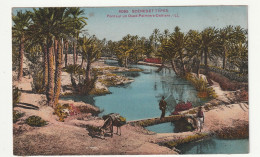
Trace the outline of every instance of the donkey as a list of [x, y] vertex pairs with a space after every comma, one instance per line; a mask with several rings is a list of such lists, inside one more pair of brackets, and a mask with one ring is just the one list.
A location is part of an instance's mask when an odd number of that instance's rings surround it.
[[[115, 134], [121, 135], [121, 126], [122, 126], [126, 123], [121, 121], [120, 120], [120, 115], [116, 113], [110, 113], [112, 114], [105, 115], [102, 117], [105, 121], [104, 125], [101, 128], [101, 129], [106, 130], [110, 129], [109, 130], [109, 133], [111, 133], [111, 137], [113, 137], [113, 126], [116, 126], [117, 128], [117, 133]], [[120, 130], [120, 134], [118, 134], [118, 130]]]

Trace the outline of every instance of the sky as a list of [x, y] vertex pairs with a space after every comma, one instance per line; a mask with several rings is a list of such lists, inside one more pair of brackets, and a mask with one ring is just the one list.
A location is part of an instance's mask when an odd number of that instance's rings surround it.
[[[142, 36], [146, 37], [146, 38], [150, 36], [155, 28], [157, 28], [162, 32], [167, 28], [171, 33], [177, 25], [180, 27], [182, 32], [186, 33], [191, 29], [200, 31], [207, 27], [211, 27], [222, 28], [228, 25], [232, 25], [235, 26], [239, 25], [243, 28], [248, 29], [248, 17], [247, 6], [187, 6], [185, 7], [109, 7], [87, 8], [80, 8], [84, 10], [84, 16], [88, 17], [87, 26], [83, 29], [86, 29], [89, 35], [96, 35], [100, 39], [106, 38], [108, 40], [118, 41], [124, 36], [128, 34]], [[14, 8], [13, 13], [15, 14], [17, 10], [31, 10], [28, 8]], [[143, 16], [156, 16], [154, 17], [141, 17]], [[159, 15], [163, 17], [155, 17]]]

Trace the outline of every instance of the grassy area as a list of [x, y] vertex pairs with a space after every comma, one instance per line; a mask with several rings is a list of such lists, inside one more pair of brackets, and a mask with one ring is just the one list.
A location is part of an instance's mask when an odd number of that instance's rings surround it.
[[94, 88], [88, 93], [91, 95], [99, 95], [110, 94], [110, 92], [104, 89], [100, 89]]
[[209, 98], [217, 98], [217, 96], [215, 92], [212, 87], [209, 87], [207, 82], [201, 77], [199, 77], [199, 78], [192, 75], [193, 74], [188, 73], [186, 76], [186, 79], [191, 82], [194, 87], [195, 87], [198, 92], [198, 97], [206, 99]]

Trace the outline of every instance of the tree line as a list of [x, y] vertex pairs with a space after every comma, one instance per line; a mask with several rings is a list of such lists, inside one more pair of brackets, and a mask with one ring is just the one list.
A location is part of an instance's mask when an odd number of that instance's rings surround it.
[[227, 63], [233, 66], [233, 70], [238, 69], [240, 74], [247, 74], [248, 68], [248, 43], [247, 30], [239, 26], [232, 26], [230, 25], [220, 29], [216, 29], [215, 27], [208, 27], [201, 31], [194, 30], [190, 30], [186, 33], [182, 32], [177, 25], [172, 33], [167, 29], [162, 32], [158, 29], [154, 29], [151, 35], [147, 38], [143, 37], [128, 35], [124, 36], [121, 40], [116, 42], [111, 40], [106, 43], [106, 54], [110, 55], [114, 55], [118, 58], [120, 65], [127, 67], [129, 63], [135, 63], [148, 57], [159, 57], [162, 61], [162, 65], [169, 63], [176, 74], [180, 76], [185, 76], [186, 72], [193, 71], [198, 74], [201, 63], [205, 65], [206, 72], [209, 64], [209, 60], [213, 61], [219, 58], [222, 59], [222, 69], [227, 70]]
[[[35, 75], [42, 75], [43, 79], [33, 85], [43, 86], [44, 87], [43, 91], [46, 95], [48, 105], [55, 108], [58, 102], [61, 89], [61, 76], [63, 59], [64, 57], [65, 67], [69, 66], [68, 63], [68, 54], [71, 50], [73, 54], [73, 64], [76, 65], [78, 58], [78, 54], [82, 54], [82, 62], [81, 66], [83, 69], [83, 61], [87, 61], [87, 64], [85, 74], [85, 84], [87, 85], [90, 79], [90, 69], [91, 63], [101, 55], [102, 41], [98, 40], [95, 36], [85, 36], [87, 35], [80, 36], [80, 34], [84, 34], [84, 28], [87, 24], [87, 19], [84, 15], [84, 10], [77, 8], [33, 8], [33, 11], [17, 11], [17, 14], [12, 16], [13, 23], [12, 30], [12, 42], [13, 64], [18, 63], [18, 81], [21, 82], [24, 72], [23, 70], [24, 54], [30, 62], [31, 68]], [[34, 81], [42, 77], [37, 77], [32, 81]]]
[[[170, 64], [175, 73], [180, 76], [185, 76], [188, 72], [192, 71], [198, 74], [201, 64], [204, 64], [206, 71], [208, 67], [208, 61], [213, 60], [217, 57], [222, 59], [222, 69], [226, 69], [227, 63], [234, 65], [237, 70], [242, 74], [247, 74], [248, 64], [248, 45], [247, 30], [237, 26], [229, 26], [219, 29], [212, 27], [208, 27], [201, 31], [191, 30], [186, 33], [182, 32], [179, 27], [175, 27], [172, 33], [167, 29], [162, 32], [158, 29], [154, 29], [149, 38], [128, 34], [118, 41], [106, 40], [107, 39], [100, 40], [94, 35], [86, 35], [84, 28], [87, 24], [87, 17], [84, 16], [84, 10], [75, 7], [73, 8], [33, 8], [33, 11], [18, 11], [17, 14], [12, 16], [13, 23], [12, 30], [12, 53], [13, 64], [17, 63], [18, 81], [22, 81], [23, 71], [24, 54], [31, 64], [33, 73], [43, 79], [33, 85], [37, 85], [45, 87], [42, 92], [46, 94], [47, 103], [54, 108], [57, 105], [61, 89], [61, 75], [63, 61], [66, 69], [71, 67], [68, 63], [68, 53], [73, 53], [73, 68], [80, 67], [84, 74], [84, 81], [82, 85], [84, 87], [90, 86], [91, 78], [93, 75], [91, 72], [91, 64], [102, 56], [116, 56], [120, 65], [126, 67], [132, 63], [136, 63], [142, 59], [155, 57], [161, 59], [163, 65]], [[82, 57], [81, 65], [77, 65], [79, 53]]]

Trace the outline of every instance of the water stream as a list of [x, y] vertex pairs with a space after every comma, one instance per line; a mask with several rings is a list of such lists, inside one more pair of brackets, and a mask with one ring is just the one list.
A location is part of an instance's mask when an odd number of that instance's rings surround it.
[[[166, 115], [170, 115], [176, 105], [180, 101], [191, 101], [194, 107], [206, 102], [197, 97], [197, 93], [194, 87], [187, 81], [176, 76], [174, 72], [170, 69], [163, 69], [159, 72], [155, 72], [159, 67], [140, 65], [131, 65], [134, 67], [140, 68], [144, 70], [143, 72], [125, 72], [120, 74], [134, 79], [134, 82], [122, 86], [112, 87], [109, 88], [112, 94], [108, 94], [103, 96], [68, 96], [61, 98], [66, 100], [71, 99], [75, 101], [82, 101], [99, 107], [99, 108], [104, 110], [99, 116], [110, 113], [118, 113], [125, 117], [128, 121], [148, 118], [159, 117], [161, 113], [158, 104], [162, 96], [165, 96], [167, 104]], [[198, 143], [188, 144], [179, 148], [184, 154], [193, 154], [216, 153], [244, 153], [248, 152], [248, 140], [240, 140], [236, 141], [232, 140], [220, 140], [215, 138]], [[171, 123], [165, 123], [148, 127], [147, 128], [148, 130], [160, 133], [165, 133], [174, 132], [174, 125]], [[105, 63], [117, 66], [117, 62], [109, 60]], [[236, 151], [232, 149], [239, 146], [245, 148]], [[243, 146], [238, 144], [243, 143]]]

